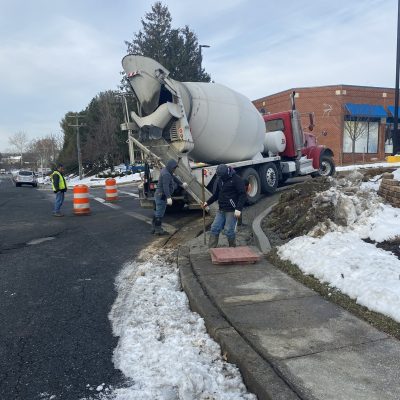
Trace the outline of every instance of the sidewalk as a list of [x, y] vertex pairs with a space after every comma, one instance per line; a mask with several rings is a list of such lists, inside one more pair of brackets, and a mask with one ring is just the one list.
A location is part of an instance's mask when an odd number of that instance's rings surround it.
[[[191, 308], [203, 317], [210, 335], [219, 343], [227, 360], [238, 365], [249, 390], [257, 395], [259, 399], [299, 399], [388, 400], [400, 399], [400, 342], [381, 332], [334, 304], [329, 302], [283, 273], [263, 258], [257, 264], [221, 266], [213, 265], [202, 235], [179, 250], [179, 265], [182, 285], [189, 298]], [[260, 222], [262, 218], [255, 218], [254, 212], [260, 214], [271, 206], [272, 198], [266, 198], [258, 208], [246, 212], [243, 219], [245, 224], [238, 232], [238, 245], [250, 245], [257, 242], [259, 248], [266, 249], [268, 242], [260, 228], [249, 226], [250, 221]], [[219, 245], [226, 245], [224, 241]]]

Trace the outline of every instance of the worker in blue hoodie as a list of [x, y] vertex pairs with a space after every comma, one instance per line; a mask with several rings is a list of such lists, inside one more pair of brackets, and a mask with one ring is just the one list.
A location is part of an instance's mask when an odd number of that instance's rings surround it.
[[167, 206], [171, 206], [173, 202], [172, 195], [176, 188], [180, 186], [186, 189], [188, 185], [184, 182], [181, 182], [179, 178], [174, 175], [176, 169], [179, 164], [171, 158], [167, 163], [165, 167], [161, 170], [155, 195], [155, 207], [156, 207], [152, 225], [152, 233], [158, 235], [165, 235], [169, 233], [162, 229], [162, 222]]
[[214, 186], [213, 194], [203, 205], [204, 209], [217, 200], [218, 200], [219, 209], [211, 226], [208, 248], [213, 248], [217, 247], [220, 233], [223, 229], [228, 241], [229, 247], [236, 247], [236, 227], [238, 219], [241, 217], [242, 210], [247, 199], [245, 184], [244, 180], [230, 167], [224, 164], [219, 164], [216, 170], [217, 179]]

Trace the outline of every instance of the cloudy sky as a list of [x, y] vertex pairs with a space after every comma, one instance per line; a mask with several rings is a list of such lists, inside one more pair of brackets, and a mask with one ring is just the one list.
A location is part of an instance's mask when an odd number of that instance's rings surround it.
[[[397, 1], [393, 0], [217, 0], [164, 0], [171, 14], [175, 28], [187, 25], [196, 33], [200, 43], [212, 46], [203, 50], [203, 66], [215, 82], [224, 84], [244, 94], [252, 100], [294, 87], [342, 84], [394, 87], [395, 79], [397, 12]], [[0, 0], [0, 151], [11, 149], [7, 139], [16, 132], [25, 131], [30, 139], [60, 132], [59, 122], [67, 111], [82, 111], [99, 91], [116, 88], [120, 79], [121, 59], [126, 53], [125, 40], [130, 40], [142, 28], [141, 21], [156, 0]]]

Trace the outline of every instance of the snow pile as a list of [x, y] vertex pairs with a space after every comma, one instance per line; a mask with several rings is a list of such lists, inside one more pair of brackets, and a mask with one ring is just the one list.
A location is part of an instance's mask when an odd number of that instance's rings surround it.
[[[68, 185], [71, 186], [82, 184], [86, 185], [90, 187], [97, 186], [105, 186], [105, 182], [107, 178], [99, 178], [92, 176], [83, 178], [81, 181], [77, 175], [75, 177], [68, 179]], [[112, 178], [115, 179], [117, 184], [126, 183], [136, 182], [141, 180], [140, 173], [134, 173], [136, 174], [126, 175], [122, 177], [116, 177]]]
[[220, 347], [206, 333], [203, 319], [189, 310], [188, 299], [180, 287], [177, 265], [171, 261], [165, 261], [172, 256], [167, 253], [156, 254], [141, 262], [137, 261], [126, 265], [117, 278], [118, 297], [109, 315], [113, 328], [113, 333], [120, 338], [118, 345], [114, 352], [114, 365], [133, 381], [131, 387], [115, 389], [112, 395], [102, 395], [104, 399], [108, 398], [126, 400], [180, 399], [184, 400], [203, 399], [213, 400], [255, 399], [255, 396], [247, 392], [239, 372], [236, 367], [224, 361], [220, 353]]
[[[307, 235], [298, 237], [283, 245], [278, 248], [278, 254], [282, 259], [290, 261], [295, 264], [305, 273], [311, 275], [337, 289], [371, 310], [382, 313], [400, 322], [400, 260], [393, 254], [377, 248], [374, 244], [364, 242], [362, 239], [370, 239], [377, 242], [381, 242], [400, 237], [400, 209], [381, 203], [381, 199], [374, 192], [363, 187], [356, 175], [348, 180], [338, 182], [337, 186], [319, 194], [315, 199], [315, 204], [319, 206], [323, 203], [335, 206], [335, 221], [320, 224]], [[394, 176], [400, 177], [399, 169]]]
[[362, 186], [362, 175], [355, 170], [348, 177], [335, 180], [335, 185], [323, 192], [317, 193], [313, 200], [313, 209], [334, 207], [334, 219], [321, 221], [307, 234], [314, 237], [319, 237], [324, 235], [329, 232], [335, 231], [346, 232], [353, 229], [357, 226], [363, 226], [368, 223], [369, 219], [382, 209], [381, 198], [374, 192]]
[[400, 322], [400, 260], [392, 254], [378, 248], [374, 245], [362, 241], [357, 233], [353, 232], [344, 233], [336, 232], [330, 232], [321, 238], [314, 238], [307, 236], [298, 237], [279, 248], [278, 253], [282, 259], [295, 263], [305, 274], [312, 275], [320, 281], [338, 289], [343, 293], [356, 300], [358, 304], [365, 306], [371, 310], [384, 314]]
[[[83, 177], [80, 181], [79, 176], [71, 175], [66, 177], [67, 184], [71, 188], [76, 185], [81, 184], [85, 185], [89, 187], [100, 186], [105, 186], [105, 182], [107, 178], [98, 178], [94, 176]], [[117, 184], [137, 182], [141, 180], [140, 173], [134, 173], [136, 174], [126, 175], [122, 177], [119, 176], [114, 178]], [[51, 181], [49, 175], [42, 178], [38, 178], [38, 183], [45, 185], [51, 185]]]

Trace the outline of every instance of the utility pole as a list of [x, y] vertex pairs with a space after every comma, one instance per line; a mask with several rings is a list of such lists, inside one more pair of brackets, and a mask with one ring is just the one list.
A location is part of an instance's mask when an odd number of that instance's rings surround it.
[[398, 129], [398, 121], [399, 91], [399, 74], [400, 52], [400, 0], [398, 0], [398, 9], [397, 32], [397, 45], [396, 68], [396, 73], [395, 94], [395, 98], [394, 121], [394, 125], [392, 141], [393, 145], [393, 155], [400, 153], [400, 141]]
[[135, 164], [135, 150], [133, 142], [133, 133], [132, 126], [129, 115], [129, 110], [127, 100], [127, 96], [134, 96], [133, 94], [125, 92], [116, 92], [115, 95], [116, 97], [121, 99], [122, 100], [122, 104], [124, 117], [124, 126], [123, 130], [128, 130], [128, 140], [127, 140], [129, 152], [130, 164], [133, 165]]
[[83, 176], [82, 159], [81, 154], [80, 137], [80, 133], [79, 128], [86, 125], [84, 123], [80, 124], [79, 123], [79, 118], [84, 118], [85, 116], [84, 115], [80, 115], [77, 113], [73, 114], [66, 117], [75, 118], [75, 124], [69, 124], [68, 126], [77, 128], [76, 129], [76, 136], [77, 144], [76, 142], [77, 148], [78, 163], [79, 173], [79, 178], [81, 181]]

